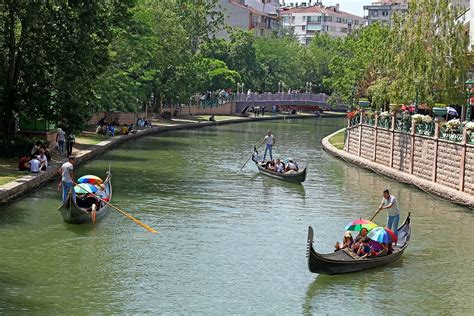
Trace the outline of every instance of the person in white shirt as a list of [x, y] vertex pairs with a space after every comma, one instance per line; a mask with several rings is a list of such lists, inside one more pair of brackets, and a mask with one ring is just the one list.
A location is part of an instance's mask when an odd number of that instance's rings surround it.
[[399, 210], [396, 198], [392, 194], [391, 196], [388, 189], [383, 191], [383, 198], [381, 204], [378, 209], [377, 214], [383, 209], [387, 210], [387, 216], [388, 214], [387, 223], [387, 228], [391, 229], [397, 236], [398, 231], [398, 227], [400, 216], [400, 210]]
[[277, 159], [275, 165], [275, 171], [279, 173], [283, 173], [285, 171], [285, 167], [283, 163], [283, 162], [280, 161], [280, 159]]
[[56, 137], [56, 141], [58, 145], [58, 148], [60, 156], [62, 156], [64, 153], [65, 136], [65, 132], [60, 128], [58, 128]]
[[44, 152], [44, 150], [40, 150], [40, 154], [37, 157], [40, 163], [40, 170], [45, 171], [47, 169], [48, 163], [47, 157]]
[[286, 169], [286, 171], [296, 171], [297, 173], [298, 169], [298, 166], [295, 160], [291, 158], [288, 161]]
[[59, 170], [59, 174], [61, 175], [61, 183], [63, 191], [62, 197], [63, 203], [65, 203], [67, 199], [69, 191], [70, 189], [72, 192], [74, 202], [76, 198], [75, 192], [73, 188], [75, 184], [73, 170], [73, 163], [75, 159], [73, 156], [69, 156], [68, 162], [64, 163]]
[[29, 160], [30, 172], [33, 173], [39, 173], [40, 171], [40, 162], [37, 158], [36, 156], [32, 155], [30, 161]]
[[270, 158], [270, 160], [273, 160], [272, 153], [272, 149], [276, 142], [276, 141], [270, 130], [269, 130], [267, 134], [263, 140], [260, 144], [261, 144], [265, 143], [266, 145], [265, 151], [263, 159], [265, 161], [267, 153], [268, 152], [269, 152]]

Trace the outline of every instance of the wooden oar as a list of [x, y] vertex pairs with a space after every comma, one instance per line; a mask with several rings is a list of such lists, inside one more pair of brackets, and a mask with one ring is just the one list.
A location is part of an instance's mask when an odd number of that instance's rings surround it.
[[374, 221], [372, 220], [377, 216], [380, 211], [381, 210], [377, 210], [371, 218], [370, 221]]
[[79, 186], [87, 192], [93, 195], [103, 202], [105, 203], [120, 213], [152, 233], [158, 233], [158, 232], [146, 224], [140, 221], [133, 217], [132, 216], [116, 206], [103, 199], [99, 196], [90, 191], [78, 184]]

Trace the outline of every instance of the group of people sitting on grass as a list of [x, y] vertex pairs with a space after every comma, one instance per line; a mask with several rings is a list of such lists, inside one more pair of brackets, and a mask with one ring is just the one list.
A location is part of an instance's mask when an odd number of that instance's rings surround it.
[[267, 161], [263, 161], [259, 164], [264, 167], [266, 169], [274, 172], [281, 173], [294, 173], [299, 171], [299, 168], [297, 163], [294, 159], [290, 158], [286, 164], [281, 160], [279, 159]]
[[48, 163], [51, 159], [50, 151], [49, 150], [47, 144], [41, 143], [43, 142], [37, 141], [33, 146], [29, 154], [25, 155], [19, 159], [18, 169], [21, 171], [29, 171], [32, 173], [39, 173], [40, 171], [44, 171], [48, 168]]
[[356, 254], [361, 258], [370, 257], [378, 257], [388, 255], [393, 253], [392, 243], [380, 243], [370, 239], [367, 235], [368, 231], [366, 228], [363, 228], [354, 240], [350, 232], [348, 230], [344, 235], [342, 244], [336, 241], [335, 251], [346, 249]]

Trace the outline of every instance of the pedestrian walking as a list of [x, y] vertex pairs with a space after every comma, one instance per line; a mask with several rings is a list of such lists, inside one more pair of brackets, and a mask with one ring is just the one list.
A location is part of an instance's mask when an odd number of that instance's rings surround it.
[[75, 142], [75, 136], [72, 131], [67, 134], [67, 141], [66, 145], [67, 149], [67, 155], [70, 156], [72, 155], [73, 146]]
[[60, 157], [61, 156], [63, 156], [64, 152], [65, 136], [65, 132], [60, 128], [58, 128], [56, 137], [56, 141], [58, 145], [58, 149]]

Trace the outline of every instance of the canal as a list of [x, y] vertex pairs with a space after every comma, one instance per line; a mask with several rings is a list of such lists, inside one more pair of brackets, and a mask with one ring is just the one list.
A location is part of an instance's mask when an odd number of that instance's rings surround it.
[[[110, 163], [113, 176], [114, 202], [160, 232], [154, 236], [113, 210], [104, 220], [94, 225], [70, 225], [63, 223], [57, 210], [60, 200], [57, 183], [51, 183], [20, 200], [0, 207], [0, 314], [24, 312], [52, 314], [129, 314], [158, 313], [185, 314], [381, 314], [468, 313], [473, 310], [473, 271], [474, 219], [471, 211], [427, 194], [411, 186], [396, 183], [379, 175], [360, 169], [328, 156], [320, 147], [321, 138], [345, 125], [344, 119], [304, 119], [240, 124], [166, 133], [125, 144], [76, 170], [76, 175], [95, 174], [103, 177]], [[308, 272], [305, 258], [307, 227], [311, 224], [315, 230], [315, 249], [321, 252], [331, 252], [336, 240], [341, 239], [345, 224], [355, 218], [371, 216], [378, 205], [384, 188], [389, 188], [399, 201], [403, 218], [411, 210], [413, 225], [412, 242], [401, 261], [385, 268], [341, 276], [319, 276]], [[259, 176], [251, 162], [240, 172], [240, 168], [250, 154], [254, 142], [262, 138], [269, 128], [276, 136], [275, 154], [284, 157], [292, 156], [309, 164], [307, 181], [301, 186]], [[383, 214], [374, 220], [381, 225], [386, 220]]]

